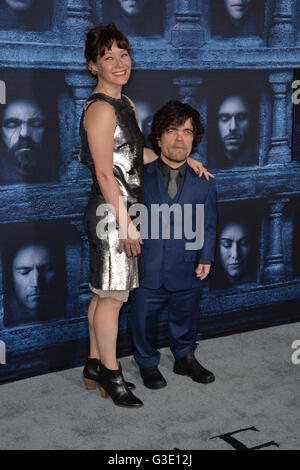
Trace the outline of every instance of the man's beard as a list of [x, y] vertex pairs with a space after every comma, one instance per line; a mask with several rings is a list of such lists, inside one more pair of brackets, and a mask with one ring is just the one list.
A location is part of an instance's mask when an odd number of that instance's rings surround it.
[[9, 163], [17, 169], [19, 173], [26, 177], [34, 176], [36, 174], [38, 165], [38, 159], [41, 158], [41, 149], [40, 145], [36, 144], [29, 136], [25, 138], [19, 139], [17, 143], [9, 150], [8, 155]]

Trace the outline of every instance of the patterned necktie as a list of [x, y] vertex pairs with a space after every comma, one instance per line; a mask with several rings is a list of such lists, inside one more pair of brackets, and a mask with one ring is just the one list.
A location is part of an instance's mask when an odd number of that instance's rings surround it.
[[168, 187], [168, 193], [171, 198], [174, 198], [176, 195], [178, 190], [176, 180], [179, 173], [179, 170], [177, 169], [171, 169], [170, 171]]

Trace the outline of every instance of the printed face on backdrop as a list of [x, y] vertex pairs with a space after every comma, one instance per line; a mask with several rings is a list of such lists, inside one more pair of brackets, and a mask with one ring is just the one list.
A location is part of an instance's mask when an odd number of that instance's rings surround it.
[[140, 14], [143, 10], [145, 6], [148, 2], [150, 0], [118, 0], [120, 6], [123, 11], [129, 16], [136, 16]]
[[150, 135], [152, 122], [155, 111], [151, 104], [151, 103], [148, 102], [140, 99], [137, 99], [134, 101], [137, 113], [137, 119], [139, 127], [145, 138], [146, 140], [149, 135]]
[[0, 28], [5, 30], [10, 29], [16, 29], [19, 31], [41, 31], [52, 28], [53, 0], [0, 0]]
[[250, 126], [249, 108], [245, 99], [239, 95], [233, 95], [224, 99], [218, 110], [218, 126], [219, 136], [223, 145], [224, 151], [226, 155], [230, 160], [234, 160], [239, 157], [240, 154], [243, 150], [248, 142], [248, 138]]
[[9, 7], [17, 13], [18, 12], [23, 12], [30, 8], [32, 5], [34, 1], [35, 0], [4, 0], [4, 1], [7, 5]]
[[232, 38], [230, 37], [262, 36], [265, 30], [265, 6], [266, 0], [210, 0], [211, 10], [210, 8], [211, 30], [213, 36]]
[[161, 34], [163, 29], [163, 21], [165, 5], [165, 0], [108, 0], [103, 2], [103, 18], [100, 20], [104, 23], [113, 23], [117, 26], [119, 30], [126, 34], [140, 35], [144, 36]]
[[247, 14], [248, 13], [251, 0], [224, 0], [225, 9], [229, 15], [230, 19], [236, 24], [238, 25], [241, 21], [243, 21]]
[[248, 229], [243, 223], [228, 223], [220, 233], [219, 244], [219, 250], [222, 267], [230, 281], [235, 282], [241, 279], [246, 274], [248, 267], [249, 256], [251, 249], [251, 242]]
[[39, 106], [35, 101], [27, 100], [16, 100], [8, 104], [4, 110], [1, 127], [1, 135], [7, 154], [8, 164], [14, 167], [17, 172], [22, 176], [26, 178], [35, 174], [40, 160], [42, 157], [42, 151], [45, 134], [45, 116]]
[[28, 312], [33, 314], [47, 307], [56, 295], [56, 274], [51, 253], [49, 249], [46, 245], [36, 243], [25, 246], [18, 250], [13, 260], [12, 267], [14, 291], [19, 302]]
[[191, 119], [189, 118], [181, 125], [174, 124], [169, 126], [162, 134], [160, 139], [158, 140], [158, 144], [161, 149], [161, 157], [168, 161], [175, 163], [180, 163], [186, 161], [192, 150], [193, 142], [194, 138], [193, 127]]

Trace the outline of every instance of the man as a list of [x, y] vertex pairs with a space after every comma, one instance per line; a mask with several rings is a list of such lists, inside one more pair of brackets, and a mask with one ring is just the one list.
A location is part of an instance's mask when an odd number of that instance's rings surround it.
[[[152, 126], [151, 138], [155, 152], [160, 153], [160, 158], [146, 166], [144, 171], [145, 203], [149, 215], [148, 224], [150, 232], [155, 222], [151, 216], [152, 208], [158, 204], [164, 204], [181, 209], [183, 216], [179, 224], [171, 214], [168, 220], [162, 218], [164, 229], [169, 224], [170, 238], [164, 237], [161, 229], [158, 237], [144, 239], [143, 252], [146, 273], [140, 284], [140, 288], [133, 292], [133, 304], [132, 331], [135, 350], [134, 356], [140, 368], [141, 375], [145, 386], [152, 389], [159, 389], [167, 384], [158, 367], [160, 355], [155, 346], [158, 314], [167, 306], [169, 314], [170, 347], [175, 359], [174, 372], [181, 375], [189, 375], [195, 382], [208, 383], [214, 381], [214, 375], [199, 364], [194, 355], [192, 346], [196, 338], [202, 282], [209, 273], [214, 254], [216, 223], [216, 205], [214, 184], [198, 177], [187, 165], [187, 160], [192, 150], [198, 143], [203, 133], [198, 112], [189, 105], [174, 101], [167, 104], [155, 114]], [[201, 230], [204, 230], [204, 244], [194, 245], [190, 251], [187, 226], [192, 222], [196, 240], [201, 238]], [[204, 224], [197, 219], [197, 211], [200, 205], [204, 205]], [[189, 204], [193, 214], [186, 218], [184, 212]], [[179, 237], [174, 234], [179, 227], [184, 229]]]
[[224, 0], [224, 2], [225, 8], [232, 22], [237, 26], [239, 26], [246, 17], [249, 11], [250, 3], [251, 0]]
[[4, 3], [13, 11], [18, 12], [22, 12], [26, 11], [31, 8], [31, 7], [34, 2], [34, 0], [4, 0]]
[[17, 29], [21, 28], [27, 30], [31, 29], [34, 30], [43, 30], [49, 28], [51, 24], [52, 5], [51, 0], [0, 0], [0, 24], [1, 28], [10, 29]]
[[257, 35], [262, 33], [264, 16], [264, 1], [260, 0], [212, 0], [212, 10], [211, 14], [212, 18], [212, 31], [213, 35], [218, 35], [226, 37], [252, 35]]
[[40, 241], [30, 241], [19, 242], [15, 251], [12, 249], [10, 254], [5, 259], [4, 263], [6, 270], [5, 289], [5, 315], [4, 322], [6, 326], [10, 326], [26, 322], [47, 320], [63, 314], [65, 281], [64, 280], [63, 254], [60, 246], [51, 242], [47, 243], [44, 239]]
[[119, 3], [122, 10], [129, 16], [136, 16], [141, 14], [149, 0], [119, 0]]
[[[138, 99], [134, 101], [137, 113], [138, 125], [144, 136], [146, 142], [148, 147], [149, 136], [150, 137], [151, 128], [151, 124], [153, 119], [154, 111], [152, 103], [141, 99]], [[151, 144], [149, 141], [149, 146], [151, 146]]]
[[23, 98], [19, 98], [14, 100], [7, 104], [3, 112], [1, 123], [1, 161], [2, 167], [0, 181], [2, 183], [33, 182], [50, 180], [53, 176], [50, 169], [53, 165], [54, 155], [50, 156], [47, 151], [46, 134], [46, 117], [44, 111], [35, 99]]
[[300, 200], [298, 197], [295, 201], [295, 215], [294, 219], [293, 240], [293, 260], [294, 272], [295, 276], [300, 276]]
[[[253, 134], [253, 127], [251, 124], [251, 119], [253, 120], [255, 116], [251, 116], [252, 112], [248, 100], [242, 95], [238, 93], [236, 94], [230, 94], [223, 98], [217, 107], [217, 133], [221, 146], [221, 153], [219, 141], [212, 152], [211, 157], [212, 161], [210, 162], [213, 167], [220, 168], [229, 168], [235, 166], [242, 166], [256, 163], [253, 154], [253, 148], [251, 144], [251, 137]], [[216, 143], [215, 130], [210, 135], [210, 140]]]
[[32, 244], [21, 248], [16, 254], [12, 265], [14, 289], [18, 300], [29, 312], [34, 314], [43, 307], [45, 308], [49, 299], [54, 293], [53, 287], [56, 276], [51, 255], [48, 248], [44, 245], [40, 244]]
[[[111, 21], [116, 24], [118, 28], [126, 34], [149, 35], [162, 34], [162, 8], [160, 0], [115, 0], [115, 6], [113, 1], [108, 2], [107, 9], [105, 16], [105, 21]], [[152, 15], [154, 11], [156, 15]], [[151, 21], [148, 20], [151, 16]]]

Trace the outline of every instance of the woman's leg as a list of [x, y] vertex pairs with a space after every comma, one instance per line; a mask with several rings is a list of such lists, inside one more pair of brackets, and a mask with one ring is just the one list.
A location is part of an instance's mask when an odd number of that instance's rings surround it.
[[88, 322], [89, 326], [90, 346], [90, 358], [93, 358], [100, 359], [100, 353], [98, 349], [95, 333], [94, 326], [94, 316], [98, 301], [98, 298], [100, 302], [100, 300], [99, 296], [95, 294], [94, 294], [91, 299], [88, 310]]
[[[102, 363], [107, 369], [118, 370], [118, 365], [116, 355], [116, 349], [119, 320], [119, 312], [124, 302], [110, 298], [98, 298], [93, 315], [93, 322], [92, 341], [95, 341]], [[94, 342], [93, 347], [94, 349]]]
[[[116, 405], [135, 408], [143, 406], [143, 403], [133, 394], [129, 388], [129, 383], [125, 382], [121, 371], [118, 365], [116, 355], [116, 351], [119, 321], [119, 312], [124, 302], [111, 298], [98, 298], [97, 302], [91, 305], [89, 319], [93, 318], [93, 328], [91, 328], [91, 341], [95, 341], [101, 360], [102, 365], [99, 371], [98, 381], [101, 393], [104, 398], [108, 398], [110, 396]], [[134, 386], [131, 384], [131, 390]]]

